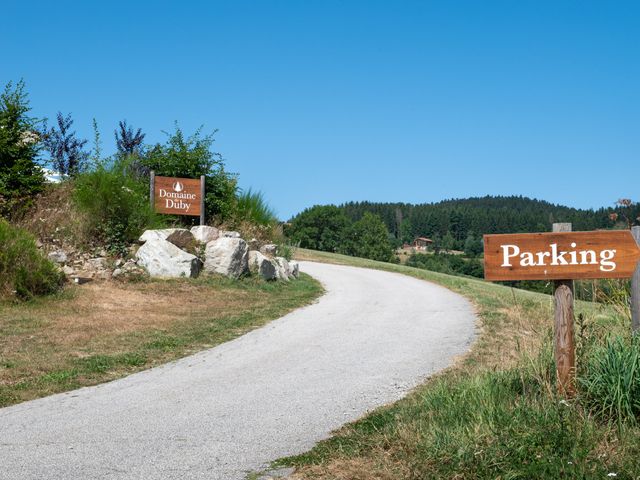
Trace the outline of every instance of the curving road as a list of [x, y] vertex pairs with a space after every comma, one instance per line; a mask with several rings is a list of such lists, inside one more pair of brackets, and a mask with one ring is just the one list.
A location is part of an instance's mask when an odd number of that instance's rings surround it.
[[475, 317], [471, 306], [465, 299], [441, 287], [398, 274], [358, 268], [303, 262], [300, 268], [324, 283], [327, 293], [317, 303], [294, 312], [240, 338], [204, 352], [114, 382], [36, 400], [0, 410], [0, 479], [242, 479], [250, 471], [262, 469], [273, 459], [304, 452], [344, 423], [357, 419], [371, 409], [396, 400], [429, 375], [451, 363], [453, 357], [465, 352], [473, 338]]

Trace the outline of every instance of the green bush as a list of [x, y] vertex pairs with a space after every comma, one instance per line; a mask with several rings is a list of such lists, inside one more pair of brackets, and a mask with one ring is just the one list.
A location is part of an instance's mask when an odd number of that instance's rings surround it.
[[94, 242], [106, 245], [110, 252], [116, 254], [124, 254], [128, 246], [138, 238], [142, 231], [160, 225], [160, 219], [151, 209], [148, 196], [148, 185], [146, 181], [137, 179], [130, 171], [130, 158], [117, 158], [111, 165], [99, 163], [93, 170], [79, 174], [75, 180], [75, 199], [80, 210], [87, 214], [87, 229]]
[[617, 336], [612, 338], [607, 338], [606, 345], [593, 348], [586, 356], [586, 365], [583, 375], [577, 379], [582, 387], [585, 403], [591, 411], [607, 420], [613, 420], [619, 422], [629, 421], [634, 423], [640, 420], [640, 336], [635, 335], [628, 339]]
[[29, 299], [35, 296], [49, 294], [58, 290], [64, 281], [64, 275], [58, 270], [54, 264], [44, 257], [37, 247], [34, 238], [25, 231], [12, 226], [6, 221], [0, 218], [0, 296], [9, 298], [14, 295], [22, 299]]

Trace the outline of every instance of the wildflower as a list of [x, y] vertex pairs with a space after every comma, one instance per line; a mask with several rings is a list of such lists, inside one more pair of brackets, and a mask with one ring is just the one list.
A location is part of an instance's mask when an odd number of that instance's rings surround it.
[[617, 477], [617, 474], [613, 472], [611, 472], [606, 476], [611, 477]]

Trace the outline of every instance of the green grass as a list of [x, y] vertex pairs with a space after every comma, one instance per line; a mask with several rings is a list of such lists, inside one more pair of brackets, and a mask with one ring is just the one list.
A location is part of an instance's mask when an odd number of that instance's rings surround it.
[[[345, 427], [307, 453], [278, 461], [275, 466], [297, 466], [296, 478], [349, 479], [550, 479], [599, 478], [640, 479], [640, 430], [633, 412], [620, 415], [618, 411], [639, 398], [624, 384], [636, 381], [630, 368], [638, 360], [630, 346], [629, 325], [611, 309], [596, 304], [577, 302], [576, 309], [582, 316], [577, 334], [580, 386], [585, 382], [597, 382], [590, 391], [582, 386], [576, 399], [567, 401], [556, 393], [552, 347], [552, 302], [550, 296], [517, 290], [476, 280], [450, 276], [401, 266], [330, 254], [300, 250], [298, 258], [394, 271], [441, 284], [470, 298], [476, 306], [480, 320], [479, 336], [470, 353], [455, 365], [432, 378], [401, 401], [379, 409], [360, 420]], [[612, 405], [603, 412], [597, 409], [604, 405]]]
[[0, 303], [0, 407], [72, 389], [108, 381], [206, 349], [235, 338], [316, 299], [323, 292], [320, 284], [307, 275], [302, 274], [298, 280], [289, 282], [267, 282], [254, 278], [246, 278], [236, 281], [218, 277], [193, 280], [152, 281], [124, 285], [113, 282], [74, 287], [57, 295], [22, 303]]

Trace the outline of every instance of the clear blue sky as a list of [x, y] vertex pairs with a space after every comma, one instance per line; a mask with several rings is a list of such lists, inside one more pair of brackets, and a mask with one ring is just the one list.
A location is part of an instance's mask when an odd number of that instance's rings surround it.
[[612, 204], [619, 196], [640, 200], [640, 2], [630, 1], [436, 1], [295, 1], [129, 2], [7, 1], [2, 6], [0, 82], [25, 78], [35, 116], [53, 118], [58, 110], [72, 113], [79, 134], [91, 139], [91, 118], [98, 120], [106, 153], [114, 152], [113, 130], [122, 118], [143, 129], [149, 142], [160, 141], [177, 119], [187, 133], [204, 124], [205, 130], [219, 129], [215, 148], [225, 156], [229, 170], [239, 174], [241, 187], [261, 190], [283, 220], [308, 206], [354, 200], [421, 202], [488, 194], [520, 194], [577, 207], [597, 207]]

